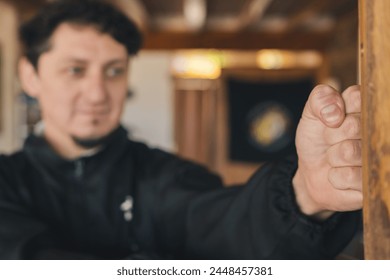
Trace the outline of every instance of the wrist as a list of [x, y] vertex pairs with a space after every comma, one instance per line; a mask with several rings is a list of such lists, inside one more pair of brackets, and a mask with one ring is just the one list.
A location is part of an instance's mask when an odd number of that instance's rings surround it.
[[308, 189], [309, 184], [308, 184], [298, 168], [292, 180], [292, 183], [295, 195], [295, 199], [300, 211], [305, 215], [315, 220], [319, 221], [323, 221], [325, 220], [334, 214], [334, 211], [328, 210], [321, 207], [312, 197]]

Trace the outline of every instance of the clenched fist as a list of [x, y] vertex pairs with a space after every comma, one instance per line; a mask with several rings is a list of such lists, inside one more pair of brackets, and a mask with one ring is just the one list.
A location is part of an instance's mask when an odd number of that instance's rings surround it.
[[356, 210], [362, 207], [361, 134], [360, 122], [361, 102], [360, 90], [359, 86], [351, 86], [341, 94], [331, 87], [324, 85], [319, 85], [313, 89], [305, 106], [296, 134], [296, 144], [298, 156], [298, 168], [293, 180], [293, 184], [298, 205], [303, 213], [318, 219], [325, 219], [336, 211], [347, 211]]

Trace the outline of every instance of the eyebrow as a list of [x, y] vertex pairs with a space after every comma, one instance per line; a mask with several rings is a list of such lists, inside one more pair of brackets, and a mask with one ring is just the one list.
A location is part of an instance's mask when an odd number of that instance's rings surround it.
[[[128, 61], [127, 59], [123, 59], [117, 58], [119, 59], [114, 59], [110, 60], [103, 65], [106, 66], [110, 66], [116, 64], [123, 63], [127, 65]], [[87, 60], [76, 58], [67, 58], [63, 60], [65, 61], [63, 62], [70, 62], [80, 64], [88, 64], [89, 61]]]
[[120, 59], [115, 59], [110, 61], [109, 61], [104, 65], [106, 66], [110, 66], [116, 64], [124, 63], [126, 66], [128, 62], [128, 60]]

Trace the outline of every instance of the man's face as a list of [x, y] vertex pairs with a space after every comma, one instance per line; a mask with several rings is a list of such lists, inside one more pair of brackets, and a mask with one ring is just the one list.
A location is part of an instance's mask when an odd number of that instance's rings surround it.
[[118, 126], [127, 90], [128, 62], [128, 55], [125, 47], [106, 34], [100, 33], [92, 27], [85, 27], [75, 26], [64, 22], [54, 32], [51, 39], [51, 49], [40, 56], [38, 64], [37, 83], [37, 97], [40, 103], [43, 118], [45, 125], [45, 133], [58, 136], [68, 136], [85, 140], [96, 139], [107, 135]]

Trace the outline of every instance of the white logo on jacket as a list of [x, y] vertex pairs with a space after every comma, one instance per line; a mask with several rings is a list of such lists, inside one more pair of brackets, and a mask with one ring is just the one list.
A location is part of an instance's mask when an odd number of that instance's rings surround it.
[[124, 219], [127, 221], [131, 221], [133, 217], [132, 211], [133, 209], [133, 198], [129, 195], [128, 195], [123, 203], [120, 205], [120, 209], [123, 211], [124, 215]]

